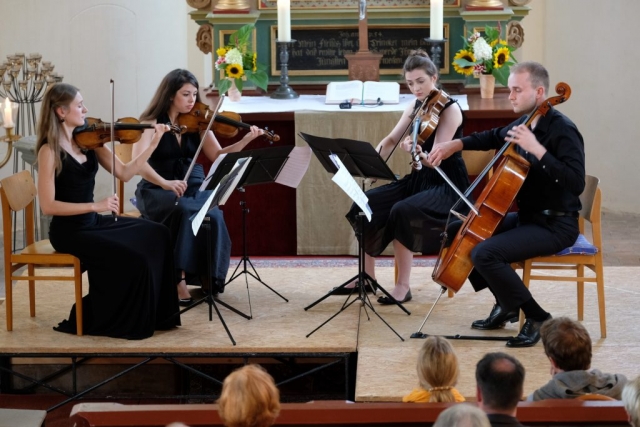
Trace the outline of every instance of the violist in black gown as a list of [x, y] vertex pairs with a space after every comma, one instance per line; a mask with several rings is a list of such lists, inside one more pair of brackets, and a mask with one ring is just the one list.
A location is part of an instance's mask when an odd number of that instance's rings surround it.
[[[375, 257], [381, 254], [388, 245], [392, 242], [398, 274], [394, 289], [389, 292], [393, 298], [401, 302], [407, 302], [412, 298], [410, 290], [410, 275], [414, 251], [425, 254], [436, 254], [440, 246], [440, 236], [451, 208], [459, 200], [459, 196], [444, 180], [435, 169], [426, 166], [427, 153], [440, 142], [462, 136], [463, 120], [461, 109], [454, 100], [450, 100], [441, 111], [437, 127], [422, 145], [418, 144], [416, 152], [420, 154], [420, 162], [424, 165], [421, 170], [416, 170], [417, 163], [413, 165], [414, 171], [397, 181], [365, 192], [373, 213], [371, 222], [364, 220], [365, 252], [365, 271], [375, 280]], [[411, 116], [436, 86], [438, 75], [438, 69], [423, 50], [417, 50], [410, 53], [403, 67], [405, 80], [412, 94], [416, 96], [416, 102], [409, 105], [390, 134], [383, 139], [376, 148], [383, 159], [387, 159], [404, 132], [411, 124]], [[467, 171], [460, 153], [439, 166], [460, 191], [465, 191], [469, 184]], [[356, 232], [361, 225], [358, 217], [359, 207], [354, 204], [346, 216]], [[409, 135], [400, 144], [405, 151], [411, 152], [411, 136]], [[394, 304], [393, 300], [384, 296], [377, 299], [380, 304]], [[356, 285], [352, 283], [338, 293], [349, 291]], [[406, 161], [411, 161], [408, 153]]]
[[[206, 260], [207, 235], [202, 229], [194, 237], [190, 218], [202, 208], [211, 191], [198, 191], [205, 177], [202, 165], [196, 164], [186, 182], [185, 175], [204, 135], [202, 150], [208, 159], [213, 162], [220, 154], [240, 151], [251, 141], [265, 132], [252, 125], [249, 131], [239, 142], [222, 148], [211, 130], [203, 135], [197, 132], [177, 135], [166, 133], [146, 165], [139, 171], [143, 179], [139, 182], [136, 193], [136, 204], [143, 217], [167, 225], [171, 231], [176, 273], [175, 278], [181, 305], [190, 305], [192, 300], [186, 284], [198, 281], [204, 285], [207, 281], [206, 275], [211, 264], [213, 291], [222, 293], [230, 261], [231, 242], [221, 210], [215, 206], [206, 214], [210, 218], [212, 258]], [[200, 102], [199, 85], [194, 75], [186, 69], [175, 69], [164, 77], [149, 105], [139, 119], [146, 124], [164, 122], [177, 123], [178, 115], [190, 112], [196, 102]], [[146, 150], [151, 142], [153, 135], [152, 130], [147, 130], [133, 148], [134, 157]]]
[[[72, 254], [80, 259], [82, 266], [88, 272], [89, 292], [83, 299], [83, 328], [85, 334], [131, 339], [142, 339], [152, 336], [155, 330], [170, 329], [180, 324], [179, 316], [173, 316], [179, 309], [177, 292], [173, 280], [173, 265], [169, 230], [165, 226], [141, 219], [118, 217], [117, 222], [112, 215], [99, 215], [100, 211], [118, 213], [118, 196], [112, 195], [95, 203], [93, 194], [98, 164], [111, 171], [112, 151], [106, 146], [86, 151], [73, 140], [73, 128], [83, 125], [87, 111], [80, 93], [73, 85], [57, 83], [48, 90], [43, 99], [38, 129], [38, 190], [40, 206], [44, 214], [53, 216], [49, 234], [52, 246], [58, 251]], [[157, 124], [151, 143], [126, 165], [116, 159], [114, 174], [121, 180], [128, 181], [146, 161], [156, 147], [162, 135], [170, 127]], [[68, 320], [63, 320], [54, 330], [76, 334], [76, 308], [74, 304]]]

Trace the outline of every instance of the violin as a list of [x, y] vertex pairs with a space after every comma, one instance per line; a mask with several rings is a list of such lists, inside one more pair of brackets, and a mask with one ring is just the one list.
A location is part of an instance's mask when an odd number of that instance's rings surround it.
[[419, 142], [422, 143], [428, 139], [435, 130], [439, 122], [439, 117], [442, 111], [451, 97], [443, 90], [433, 89], [414, 115], [421, 117], [420, 126], [420, 131], [418, 137]]
[[[177, 121], [179, 126], [184, 128], [183, 132], [200, 132], [206, 129], [211, 117], [212, 112], [207, 104], [201, 102], [197, 102], [190, 112], [179, 114]], [[215, 134], [225, 138], [231, 138], [237, 135], [239, 129], [249, 129], [251, 125], [242, 122], [239, 114], [232, 112], [225, 111], [220, 113], [216, 114], [212, 128]], [[270, 142], [281, 140], [279, 136], [265, 128], [264, 135]]]
[[[112, 141], [111, 132], [111, 123], [106, 123], [101, 120], [102, 119], [87, 117], [83, 126], [76, 127], [73, 131], [73, 136], [76, 143], [83, 149], [92, 150], [101, 147], [107, 142]], [[114, 124], [114, 139], [124, 144], [130, 144], [139, 141], [145, 129], [154, 128], [154, 125], [141, 123], [136, 119], [132, 117], [125, 117], [117, 120]], [[183, 130], [178, 126], [169, 124], [171, 132], [179, 134]]]

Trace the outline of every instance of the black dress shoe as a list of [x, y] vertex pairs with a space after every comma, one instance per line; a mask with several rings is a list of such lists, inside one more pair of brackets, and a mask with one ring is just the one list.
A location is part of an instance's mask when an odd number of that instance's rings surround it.
[[[535, 321], [527, 318], [519, 334], [514, 338], [509, 339], [506, 344], [509, 347], [517, 348], [520, 347], [530, 347], [535, 345], [540, 339], [540, 329], [544, 321]], [[545, 320], [545, 321], [551, 319], [551, 315]]]
[[498, 329], [504, 327], [507, 321], [512, 323], [518, 321], [518, 311], [505, 312], [499, 304], [495, 304], [492, 309], [489, 316], [485, 319], [481, 320], [477, 320], [472, 323], [471, 327], [475, 329], [485, 330], [489, 330]]
[[[354, 294], [358, 294], [358, 288], [359, 284], [355, 288], [341, 287], [334, 287], [331, 292], [332, 295], [348, 295], [352, 293], [353, 292]], [[365, 290], [368, 294], [373, 292], [372, 286], [367, 283], [365, 286]]]
[[190, 298], [180, 299], [179, 300], [179, 305], [182, 306], [186, 307], [192, 305], [193, 303], [193, 299], [191, 296]]
[[[392, 297], [390, 298], [386, 296], [382, 296], [378, 298], [377, 302], [382, 305], [391, 305], [396, 304], [396, 300]], [[410, 289], [402, 300], [397, 300], [397, 302], [402, 303], [409, 302], [412, 298], [411, 292]]]

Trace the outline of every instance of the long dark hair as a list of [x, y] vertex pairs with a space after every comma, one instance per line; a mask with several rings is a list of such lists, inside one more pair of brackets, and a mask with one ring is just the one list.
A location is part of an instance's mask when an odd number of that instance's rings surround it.
[[48, 88], [44, 96], [41, 107], [37, 131], [37, 139], [36, 152], [37, 154], [43, 145], [48, 144], [54, 154], [56, 177], [61, 172], [62, 166], [62, 158], [66, 155], [65, 151], [61, 149], [59, 141], [62, 130], [62, 121], [56, 113], [56, 109], [60, 107], [67, 108], [75, 98], [79, 91], [76, 87], [66, 83], [57, 83]]
[[[167, 74], [163, 79], [157, 89], [149, 105], [140, 116], [140, 121], [154, 120], [159, 116], [168, 112], [173, 98], [177, 92], [183, 85], [188, 83], [199, 89], [199, 85], [197, 80], [193, 74], [189, 71], [184, 69], [175, 69]], [[200, 102], [200, 95], [198, 91], [195, 101]]]

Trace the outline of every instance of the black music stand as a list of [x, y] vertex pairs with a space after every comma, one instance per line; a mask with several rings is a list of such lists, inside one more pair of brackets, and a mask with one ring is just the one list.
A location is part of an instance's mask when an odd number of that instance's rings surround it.
[[[307, 142], [318, 159], [327, 172], [334, 174], [339, 170], [329, 156], [335, 153], [352, 176], [383, 179], [394, 181], [396, 177], [370, 143], [347, 139], [332, 139], [309, 135], [301, 132], [300, 137]], [[340, 310], [307, 335], [308, 337], [357, 301], [361, 301], [368, 319], [370, 318], [366, 309], [367, 307], [381, 320], [403, 341], [405, 340], [375, 311], [366, 292], [366, 286], [369, 285], [374, 291], [379, 290], [410, 316], [410, 312], [400, 303], [396, 300], [375, 280], [364, 271], [364, 234], [360, 231], [359, 235], [358, 256], [358, 273], [354, 276], [316, 301], [304, 308], [306, 311], [355, 280], [356, 284], [354, 289], [348, 296]], [[361, 211], [359, 215], [360, 229], [364, 229], [365, 215]], [[354, 300], [349, 300], [354, 296]]]
[[[247, 287], [250, 311], [250, 318], [252, 318], [252, 308], [247, 275], [252, 277], [288, 303], [288, 299], [283, 296], [264, 282], [258, 274], [247, 253], [246, 215], [247, 211], [244, 187], [254, 185], [275, 182], [283, 168], [294, 146], [283, 146], [281, 147], [274, 147], [230, 153], [225, 156], [217, 166], [216, 170], [206, 179], [206, 189], [213, 189], [232, 169], [238, 159], [248, 157], [252, 159], [236, 187], [243, 195], [243, 199], [240, 203], [242, 210], [243, 255], [230, 278], [225, 284], [225, 286], [244, 274]], [[247, 268], [247, 264], [251, 267], [251, 271]], [[243, 269], [238, 271], [241, 265]]]

